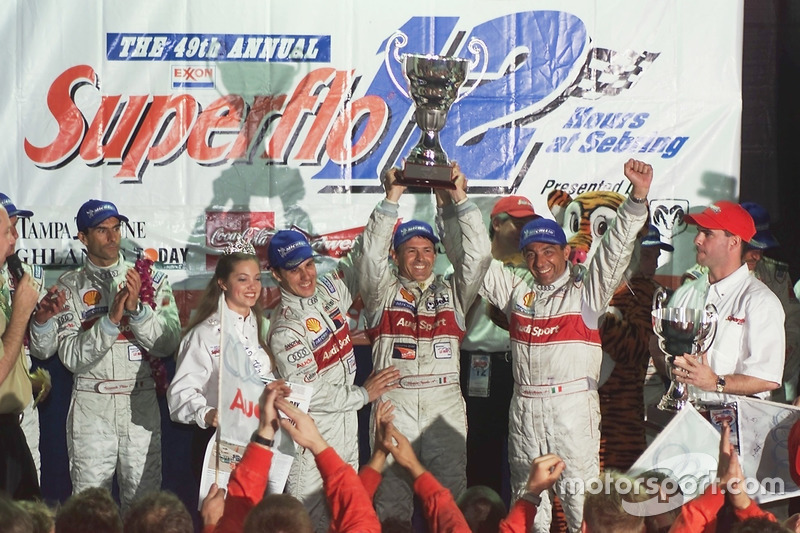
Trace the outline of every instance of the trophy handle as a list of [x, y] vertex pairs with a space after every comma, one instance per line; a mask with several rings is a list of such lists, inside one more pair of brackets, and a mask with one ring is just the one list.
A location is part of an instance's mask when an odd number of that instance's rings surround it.
[[389, 76], [394, 85], [400, 93], [408, 99], [412, 99], [408, 93], [398, 81], [395, 75], [390, 62], [390, 54], [398, 64], [403, 62], [398, 52], [401, 48], [405, 47], [408, 41], [407, 35], [398, 29], [388, 40], [384, 53], [384, 63]]
[[709, 324], [709, 328], [707, 333], [702, 338], [697, 340], [696, 344], [699, 355], [707, 351], [713, 343], [715, 338], [718, 322], [718, 313], [716, 307], [712, 304], [707, 304], [705, 308], [705, 315]]
[[488, 66], [488, 49], [484, 41], [473, 36], [468, 45], [468, 48], [474, 57], [470, 62], [470, 69], [471, 71], [476, 68], [482, 57], [483, 59], [483, 64], [480, 73], [470, 87], [462, 93], [458, 95], [454, 101], [454, 104], [466, 97], [478, 87], [482, 81]]
[[667, 299], [667, 290], [663, 287], [658, 287], [653, 296], [652, 309], [654, 312], [662, 308], [664, 304]]

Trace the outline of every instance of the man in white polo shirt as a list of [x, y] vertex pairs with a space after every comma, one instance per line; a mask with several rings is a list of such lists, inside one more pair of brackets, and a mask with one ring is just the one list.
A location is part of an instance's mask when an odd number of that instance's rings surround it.
[[784, 313], [780, 301], [765, 284], [751, 275], [744, 259], [745, 246], [757, 232], [752, 217], [740, 204], [720, 200], [700, 213], [685, 216], [685, 222], [698, 226], [698, 233], [694, 241], [697, 251], [696, 262], [707, 269], [706, 273], [678, 288], [670, 300], [669, 306], [702, 309], [709, 303], [717, 308], [718, 322], [716, 336], [709, 350], [701, 357], [679, 357], [674, 360], [678, 369], [675, 373], [676, 380], [693, 386], [698, 399], [711, 401], [723, 399], [723, 394], [750, 395], [766, 398], [770, 391], [779, 387], [782, 380], [785, 352]]

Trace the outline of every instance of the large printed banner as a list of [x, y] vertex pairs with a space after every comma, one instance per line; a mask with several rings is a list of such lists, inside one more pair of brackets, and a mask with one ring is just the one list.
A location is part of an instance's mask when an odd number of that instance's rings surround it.
[[[452, 105], [440, 140], [450, 159], [458, 161], [469, 178], [470, 192], [487, 216], [498, 195], [514, 193], [530, 197], [537, 212], [548, 215], [548, 195], [558, 191], [572, 196], [594, 190], [628, 191], [621, 166], [631, 156], [653, 164], [656, 176], [650, 197], [654, 221], [677, 248], [658, 273], [675, 276], [694, 263], [693, 234], [682, 221], [683, 213], [722, 198], [735, 198], [738, 192], [741, 97], [742, 1], [644, 2], [636, 0], [504, 1], [462, 0], [379, 2], [300, 0], [289, 2], [184, 0], [131, 2], [96, 0], [73, 5], [62, 0], [12, 0], [0, 3], [1, 40], [9, 62], [2, 78], [0, 189], [36, 216], [19, 224], [21, 258], [52, 270], [51, 277], [84, 261], [74, 219], [78, 207], [89, 198], [111, 199], [130, 220], [123, 231], [125, 253], [131, 260], [143, 254], [155, 259], [178, 291], [203, 287], [224, 245], [247, 232], [261, 251], [274, 229], [295, 226], [308, 234], [318, 252], [332, 262], [346, 253], [382, 194], [378, 175], [401, 161], [419, 137], [401, 63], [405, 52], [467, 57], [474, 63], [463, 89], [470, 93]], [[401, 200], [401, 216], [432, 220], [435, 206], [429, 194], [411, 194]]]

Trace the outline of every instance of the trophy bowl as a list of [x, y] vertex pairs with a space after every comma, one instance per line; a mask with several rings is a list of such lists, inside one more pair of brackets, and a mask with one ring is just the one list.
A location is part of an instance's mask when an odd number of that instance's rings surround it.
[[696, 355], [704, 353], [713, 342], [716, 333], [717, 321], [717, 310], [711, 303], [703, 309], [676, 307], [663, 307], [667, 292], [661, 287], [655, 294], [651, 313], [653, 329], [659, 340], [659, 346], [666, 354], [666, 365], [670, 382], [670, 386], [658, 405], [659, 409], [667, 411], [678, 411], [683, 408], [688, 400], [688, 388], [686, 384], [676, 380], [674, 360], [687, 354]]
[[406, 54], [404, 58], [404, 72], [408, 83], [410, 95], [415, 105], [415, 120], [421, 131], [420, 139], [407, 155], [400, 182], [405, 184], [447, 188], [453, 188], [451, 166], [447, 155], [440, 143], [439, 132], [443, 129], [450, 108], [457, 98], [459, 90], [466, 80], [469, 70], [469, 60], [463, 58]]
[[[415, 186], [454, 189], [452, 165], [440, 141], [439, 132], [444, 128], [448, 114], [452, 105], [470, 94], [479, 84], [485, 73], [488, 62], [488, 55], [485, 43], [479, 39], [473, 38], [467, 47], [475, 59], [429, 54], [404, 53], [400, 58], [397, 50], [407, 44], [407, 36], [401, 32], [397, 32], [387, 43], [384, 61], [389, 75], [397, 89], [414, 103], [414, 120], [421, 132], [419, 140], [406, 156], [402, 171], [398, 177], [398, 182], [407, 186]], [[392, 56], [396, 62], [402, 65], [408, 91], [396, 80], [390, 60]], [[482, 69], [470, 87], [461, 92], [470, 73], [482, 60]]]

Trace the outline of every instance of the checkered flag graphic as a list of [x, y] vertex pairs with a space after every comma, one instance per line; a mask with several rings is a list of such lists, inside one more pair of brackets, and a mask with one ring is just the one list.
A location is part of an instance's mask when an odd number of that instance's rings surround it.
[[564, 92], [563, 96], [567, 97], [571, 96], [590, 99], [597, 99], [603, 96], [613, 96], [634, 86], [645, 69], [653, 63], [660, 53], [643, 52], [639, 53], [630, 50], [619, 52], [603, 48], [594, 48], [590, 52], [579, 75], [573, 84]]

